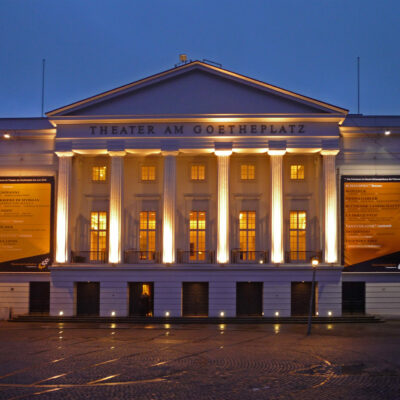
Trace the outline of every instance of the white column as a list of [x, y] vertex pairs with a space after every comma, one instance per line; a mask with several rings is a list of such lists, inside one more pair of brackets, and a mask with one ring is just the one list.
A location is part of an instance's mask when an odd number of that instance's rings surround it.
[[271, 169], [271, 248], [271, 263], [284, 263], [283, 236], [283, 156], [287, 150], [269, 150], [268, 154], [270, 155]]
[[324, 251], [326, 263], [336, 263], [338, 260], [338, 242], [337, 235], [338, 231], [337, 224], [337, 202], [336, 177], [335, 158], [339, 151], [337, 150], [322, 150], [321, 153], [323, 160], [324, 187], [325, 209], [325, 246]]
[[56, 237], [56, 263], [69, 263], [69, 243], [68, 238], [69, 228], [68, 224], [69, 218], [70, 187], [71, 183], [72, 158], [73, 153], [71, 152], [56, 152], [58, 158], [59, 156], [57, 194], [57, 214]]
[[110, 194], [109, 215], [109, 252], [108, 259], [109, 263], [120, 263], [122, 259], [122, 212], [123, 208], [122, 204], [123, 194], [123, 181], [124, 159], [125, 151], [108, 151], [111, 158]]
[[162, 256], [163, 263], [175, 263], [175, 218], [176, 196], [176, 159], [177, 151], [167, 151], [163, 153], [164, 159], [163, 202], [163, 258]]
[[229, 252], [230, 248], [229, 241], [229, 159], [232, 152], [231, 150], [216, 150], [215, 152], [218, 162], [218, 225], [217, 248], [217, 263], [229, 263]]

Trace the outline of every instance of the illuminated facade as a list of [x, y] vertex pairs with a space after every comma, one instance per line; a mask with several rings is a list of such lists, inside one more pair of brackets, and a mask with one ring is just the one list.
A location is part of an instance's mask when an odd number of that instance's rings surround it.
[[[400, 233], [400, 205], [396, 200], [400, 170], [400, 117], [373, 117], [348, 114], [347, 110], [276, 87], [200, 62], [193, 62], [50, 112], [46, 118], [0, 119], [0, 163], [1, 205], [9, 205], [1, 210], [0, 309], [4, 315], [47, 312], [51, 315], [150, 316], [293, 316], [306, 314], [311, 289], [312, 261], [317, 259], [316, 311], [320, 316], [337, 315], [350, 312], [400, 316], [400, 250], [396, 239]], [[46, 200], [33, 193], [26, 195], [21, 190], [27, 182], [52, 185]], [[38, 222], [31, 224], [39, 208], [52, 220], [48, 236]], [[35, 252], [41, 231], [44, 248]], [[382, 223], [370, 222], [382, 216]], [[29, 204], [23, 212], [21, 204]]]

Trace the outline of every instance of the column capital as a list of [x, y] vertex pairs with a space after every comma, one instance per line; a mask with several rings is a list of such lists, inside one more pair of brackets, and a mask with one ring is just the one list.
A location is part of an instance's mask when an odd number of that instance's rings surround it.
[[122, 157], [126, 155], [126, 153], [123, 149], [123, 151], [108, 151], [108, 155], [112, 157]]
[[215, 150], [214, 152], [217, 157], [224, 156], [230, 156], [232, 154], [232, 150]]
[[269, 149], [268, 151], [268, 155], [273, 156], [282, 156], [286, 153], [286, 149], [280, 150], [273, 149]]
[[179, 152], [179, 150], [165, 150], [161, 151], [161, 153], [163, 156], [178, 156]]
[[216, 156], [230, 156], [232, 153], [233, 143], [231, 142], [215, 142], [214, 145], [214, 152]]
[[341, 150], [335, 149], [322, 149], [320, 152], [322, 156], [327, 156], [331, 155], [332, 156], [336, 156], [339, 152]]
[[71, 151], [56, 151], [55, 153], [58, 157], [62, 158], [60, 157], [73, 157], [74, 155], [75, 154]]

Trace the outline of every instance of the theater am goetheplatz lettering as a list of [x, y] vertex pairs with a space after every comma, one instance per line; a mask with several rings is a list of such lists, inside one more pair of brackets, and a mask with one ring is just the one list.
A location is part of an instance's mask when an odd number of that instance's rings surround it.
[[355, 115], [342, 108], [199, 61], [195, 61], [51, 111], [43, 118], [0, 118], [0, 311], [2, 316], [39, 313], [55, 316], [95, 315], [107, 317], [132, 316], [288, 317], [306, 315], [309, 309], [313, 268], [317, 268], [313, 310], [314, 315], [323, 317], [351, 314], [400, 315], [400, 117]]

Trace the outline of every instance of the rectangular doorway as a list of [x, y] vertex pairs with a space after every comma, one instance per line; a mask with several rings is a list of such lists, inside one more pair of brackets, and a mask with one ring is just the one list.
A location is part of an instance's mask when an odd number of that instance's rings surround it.
[[154, 308], [153, 304], [154, 299], [153, 282], [129, 282], [129, 316], [153, 316]]
[[209, 303], [208, 305], [209, 290], [209, 286], [208, 282], [182, 282], [182, 316], [208, 316], [208, 311]]
[[98, 316], [100, 307], [100, 282], [76, 282], [76, 308], [78, 316]]
[[365, 314], [365, 282], [342, 282], [342, 314]]
[[237, 282], [236, 287], [236, 316], [262, 316], [262, 306], [263, 286], [262, 282]]
[[[307, 316], [309, 313], [310, 301], [312, 286], [312, 282], [291, 282], [291, 316]], [[315, 283], [315, 288], [312, 307], [312, 315], [315, 315], [316, 309], [316, 305], [317, 283]]]
[[29, 313], [32, 314], [40, 313], [41, 314], [48, 314], [50, 307], [50, 282], [29, 282]]

